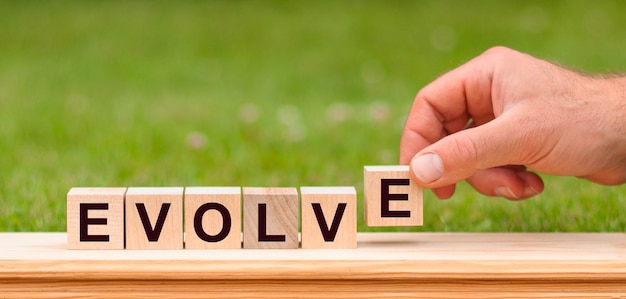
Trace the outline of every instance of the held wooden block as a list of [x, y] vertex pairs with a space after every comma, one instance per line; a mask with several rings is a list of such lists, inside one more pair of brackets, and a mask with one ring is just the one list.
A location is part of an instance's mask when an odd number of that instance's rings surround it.
[[127, 188], [72, 188], [67, 195], [67, 249], [124, 249], [124, 196]]
[[356, 248], [357, 244], [356, 239], [357, 234], [356, 199], [357, 195], [354, 187], [300, 187], [302, 217], [301, 234], [301, 244], [302, 248], [323, 248], [328, 249], [351, 248]]
[[183, 249], [183, 187], [131, 187], [127, 189], [125, 209], [126, 215], [126, 249]]
[[241, 249], [241, 187], [185, 187], [184, 207], [185, 215], [185, 249]]
[[409, 170], [409, 166], [364, 166], [364, 201], [365, 221], [368, 226], [418, 226], [423, 224], [423, 208], [422, 189], [410, 180]]
[[243, 233], [244, 236], [243, 247], [247, 249], [277, 249], [298, 248], [298, 193], [296, 188], [269, 188], [243, 187], [244, 224]]

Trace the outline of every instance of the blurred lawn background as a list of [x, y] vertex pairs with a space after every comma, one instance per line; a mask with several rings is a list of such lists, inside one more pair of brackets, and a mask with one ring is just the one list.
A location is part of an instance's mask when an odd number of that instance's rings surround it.
[[[279, 2], [227, 1], [210, 2], [98, 1], [1, 1], [0, 6], [0, 231], [65, 231], [65, 194], [72, 186], [197, 186], [208, 185], [263, 186], [354, 185], [362, 196], [362, 166], [397, 163], [400, 133], [415, 92], [440, 74], [472, 58], [493, 45], [504, 45], [579, 69], [600, 72], [626, 70], [626, 1], [366, 1], [283, 1]], [[626, 186], [603, 187], [578, 179], [545, 176], [546, 192], [522, 203], [481, 196], [463, 183], [450, 201], [438, 201], [430, 191], [425, 193], [424, 227], [390, 230], [437, 231], [624, 231], [625, 224]], [[364, 225], [359, 205], [359, 231], [382, 231]]]

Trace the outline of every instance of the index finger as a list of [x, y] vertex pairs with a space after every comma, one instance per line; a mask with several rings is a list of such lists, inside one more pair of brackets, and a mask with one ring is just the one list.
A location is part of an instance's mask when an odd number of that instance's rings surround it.
[[436, 142], [446, 136], [462, 130], [471, 121], [477, 125], [485, 123], [495, 118], [494, 107], [492, 100], [492, 82], [494, 63], [487, 56], [488, 52], [441, 76], [419, 91], [414, 101], [404, 127], [400, 145], [400, 164], [408, 164], [414, 155], [424, 148]]

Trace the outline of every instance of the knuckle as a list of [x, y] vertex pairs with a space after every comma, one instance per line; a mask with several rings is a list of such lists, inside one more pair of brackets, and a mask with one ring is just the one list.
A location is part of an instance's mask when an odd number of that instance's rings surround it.
[[484, 55], [503, 55], [511, 53], [515, 51], [511, 49], [503, 46], [495, 46], [486, 50], [483, 54]]
[[456, 155], [455, 160], [460, 161], [466, 161], [471, 162], [472, 165], [476, 165], [479, 160], [477, 147], [474, 141], [466, 134], [461, 133], [453, 134], [450, 141], [450, 145], [452, 147], [454, 155]]

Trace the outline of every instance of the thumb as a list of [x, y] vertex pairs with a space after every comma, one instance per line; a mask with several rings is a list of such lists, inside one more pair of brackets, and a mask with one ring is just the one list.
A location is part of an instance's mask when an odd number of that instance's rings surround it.
[[412, 177], [423, 187], [435, 188], [453, 184], [472, 176], [476, 171], [504, 165], [521, 164], [521, 158], [524, 154], [522, 144], [525, 144], [523, 140], [528, 135], [521, 130], [519, 125], [512, 125], [520, 122], [509, 121], [506, 116], [502, 116], [480, 126], [460, 131], [445, 137], [433, 144], [423, 149], [413, 157], [410, 164]]

